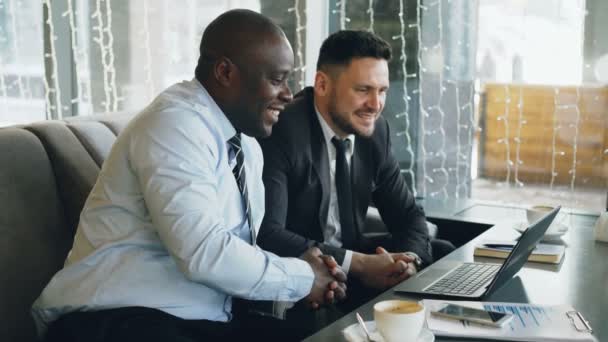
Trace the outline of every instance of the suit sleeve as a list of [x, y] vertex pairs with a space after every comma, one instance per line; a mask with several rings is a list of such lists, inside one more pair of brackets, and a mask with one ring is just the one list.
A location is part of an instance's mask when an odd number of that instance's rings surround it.
[[401, 174], [399, 166], [391, 151], [391, 145], [388, 125], [385, 121], [384, 127], [377, 127], [386, 131], [386, 136], [381, 153], [384, 157], [380, 161], [380, 165], [376, 175], [376, 186], [373, 192], [373, 199], [385, 224], [393, 236], [389, 248], [394, 252], [410, 251], [416, 253], [422, 260], [424, 265], [429, 265], [432, 261], [428, 231], [426, 224], [426, 219], [423, 209], [416, 204], [414, 196], [407, 186], [404, 178]]
[[279, 140], [279, 135], [272, 135], [271, 137], [260, 141], [264, 155], [264, 162], [263, 179], [265, 188], [266, 208], [265, 215], [256, 241], [260, 247], [281, 256], [288, 257], [298, 257], [311, 247], [316, 246], [325, 254], [333, 256], [340, 265], [343, 261], [346, 251], [343, 249], [327, 245], [305, 237], [289, 230], [287, 226], [287, 217], [289, 201], [288, 190], [289, 192], [288, 177], [292, 166], [287, 154], [280, 146], [287, 146]]

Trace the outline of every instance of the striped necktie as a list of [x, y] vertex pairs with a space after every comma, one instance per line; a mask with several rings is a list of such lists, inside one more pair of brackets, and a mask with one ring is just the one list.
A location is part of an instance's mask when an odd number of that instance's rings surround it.
[[238, 133], [228, 140], [228, 142], [233, 150], [236, 160], [236, 164], [232, 170], [232, 172], [242, 196], [245, 207], [245, 213], [247, 217], [251, 235], [252, 243], [255, 247], [256, 241], [256, 235], [252, 217], [250, 203], [249, 203], [247, 186], [246, 181], [246, 175], [244, 161], [244, 153], [241, 146], [241, 134]]

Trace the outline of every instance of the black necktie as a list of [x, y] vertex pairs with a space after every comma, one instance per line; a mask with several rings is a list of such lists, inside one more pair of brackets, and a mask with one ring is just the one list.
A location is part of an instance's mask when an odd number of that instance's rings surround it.
[[245, 211], [250, 229], [252, 243], [255, 247], [256, 241], [256, 235], [255, 230], [253, 223], [250, 205], [248, 198], [248, 194], [246, 180], [246, 175], [244, 163], [244, 154], [241, 147], [241, 137], [240, 133], [235, 134], [228, 142], [233, 149], [235, 156], [236, 160], [236, 164], [232, 170], [234, 176], [242, 196], [245, 207]]
[[355, 233], [354, 219], [352, 199], [351, 181], [350, 172], [346, 158], [346, 151], [351, 141], [347, 139], [341, 140], [335, 137], [331, 139], [336, 149], [336, 165], [335, 180], [339, 210], [340, 223], [343, 248], [351, 249], [355, 247], [356, 238]]

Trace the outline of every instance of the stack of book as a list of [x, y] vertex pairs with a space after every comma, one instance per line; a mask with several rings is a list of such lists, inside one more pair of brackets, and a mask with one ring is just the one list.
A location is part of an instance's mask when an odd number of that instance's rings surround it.
[[[528, 258], [529, 261], [544, 263], [559, 264], [561, 261], [565, 252], [565, 246], [563, 245], [547, 244], [539, 243]], [[474, 255], [477, 256], [499, 258], [505, 259], [509, 254], [517, 242], [512, 241], [485, 241], [481, 244], [476, 246], [474, 251]]]

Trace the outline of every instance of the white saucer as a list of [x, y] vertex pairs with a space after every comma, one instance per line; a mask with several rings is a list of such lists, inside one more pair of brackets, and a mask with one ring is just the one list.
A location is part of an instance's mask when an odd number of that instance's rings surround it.
[[[552, 241], [559, 240], [563, 235], [567, 233], [569, 227], [561, 223], [553, 223], [548, 229], [545, 234], [541, 241]], [[526, 222], [519, 222], [514, 224], [513, 228], [522, 234], [528, 227], [530, 225]]]
[[[346, 340], [352, 342], [363, 342], [368, 341], [364, 332], [359, 323], [354, 323], [343, 330], [342, 333]], [[376, 325], [374, 321], [366, 321], [365, 323], [369, 332], [371, 336], [372, 341], [379, 342], [384, 342], [383, 338], [377, 330]], [[424, 327], [421, 332], [416, 342], [434, 342], [435, 338], [434, 334], [428, 328]]]

